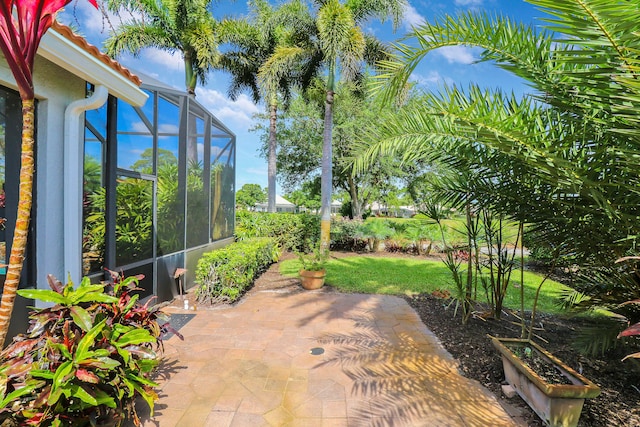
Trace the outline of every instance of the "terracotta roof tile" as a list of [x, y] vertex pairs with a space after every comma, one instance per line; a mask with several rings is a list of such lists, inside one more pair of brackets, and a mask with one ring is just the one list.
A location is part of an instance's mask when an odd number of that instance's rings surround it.
[[74, 33], [71, 28], [70, 28], [55, 21], [54, 22], [51, 28], [70, 41], [103, 63], [128, 79], [139, 87], [142, 84], [141, 79], [119, 63], [100, 51], [98, 48], [90, 44], [82, 37]]

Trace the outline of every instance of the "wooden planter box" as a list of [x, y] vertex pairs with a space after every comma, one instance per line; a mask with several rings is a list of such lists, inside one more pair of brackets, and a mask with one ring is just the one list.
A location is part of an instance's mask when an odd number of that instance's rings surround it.
[[321, 288], [324, 284], [326, 274], [326, 270], [324, 269], [322, 270], [300, 270], [299, 273], [300, 278], [302, 287], [307, 290], [313, 290]]
[[[575, 427], [578, 422], [585, 398], [593, 398], [600, 394], [599, 387], [580, 374], [535, 343], [527, 340], [508, 338], [501, 338], [491, 337], [493, 345], [501, 353], [506, 381], [515, 388], [517, 392], [546, 424], [552, 427]], [[528, 347], [540, 357], [556, 367], [561, 374], [569, 380], [572, 384], [551, 384], [546, 382], [507, 347]]]

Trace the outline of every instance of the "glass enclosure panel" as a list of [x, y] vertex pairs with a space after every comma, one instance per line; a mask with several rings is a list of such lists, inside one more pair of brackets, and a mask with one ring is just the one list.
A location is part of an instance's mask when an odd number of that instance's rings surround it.
[[[190, 132], [187, 137], [187, 243], [187, 248], [209, 243], [207, 232], [209, 224], [208, 199], [204, 189], [205, 172], [203, 156], [204, 146], [204, 136], [200, 135], [195, 135]], [[189, 130], [200, 129], [204, 126], [204, 120], [190, 113], [189, 118]]]
[[89, 129], [85, 129], [85, 138], [83, 184], [83, 274], [87, 275], [91, 273], [102, 271], [104, 266], [105, 242], [105, 198], [106, 192], [104, 187], [103, 172], [103, 163], [102, 144]]
[[158, 133], [163, 134], [178, 135], [179, 131], [180, 117], [180, 110], [178, 106], [161, 96], [158, 99]]
[[117, 153], [118, 159], [117, 163], [119, 168], [132, 170], [148, 174], [153, 174], [153, 138], [150, 134], [146, 135], [118, 134], [118, 146]]
[[90, 135], [94, 138], [97, 136], [101, 138], [102, 140], [106, 140], [107, 128], [106, 129], [107, 115], [106, 111], [107, 109], [106, 103], [98, 109], [93, 110], [89, 110], [85, 112], [85, 118], [86, 122], [90, 123], [93, 129], [97, 130], [98, 135]]
[[153, 253], [153, 181], [143, 179], [120, 176], [117, 181], [116, 194], [117, 215], [116, 220], [116, 265], [120, 266], [150, 258]]
[[[152, 132], [149, 127], [135, 109], [135, 108], [123, 101], [118, 101], [117, 126], [119, 132], [148, 133]], [[145, 113], [145, 118], [152, 126], [153, 120], [153, 116], [149, 117], [148, 118]], [[153, 99], [148, 99], [147, 103], [151, 102], [151, 108], [153, 108]]]
[[211, 235], [212, 240], [218, 240], [232, 236], [234, 223], [235, 181], [234, 146], [229, 138], [212, 138], [211, 147], [211, 210], [212, 214]]
[[144, 105], [140, 108], [148, 122], [153, 125], [154, 121], [155, 96], [154, 92], [145, 89], [144, 92], [149, 96], [147, 100]]
[[184, 249], [184, 191], [179, 191], [178, 159], [179, 145], [179, 140], [177, 136], [164, 136], [158, 138], [158, 160], [157, 183], [157, 220], [158, 224], [157, 245], [158, 255], [169, 254]]

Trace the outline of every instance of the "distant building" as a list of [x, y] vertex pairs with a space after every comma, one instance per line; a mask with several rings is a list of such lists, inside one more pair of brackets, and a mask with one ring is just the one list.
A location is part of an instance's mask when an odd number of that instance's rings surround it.
[[378, 202], [374, 202], [367, 206], [367, 209], [370, 209], [372, 215], [387, 216], [391, 217], [406, 218], [411, 218], [418, 212], [414, 206], [390, 206], [384, 205]]
[[[297, 206], [285, 199], [280, 195], [276, 195], [276, 212], [280, 212], [293, 213], [297, 212]], [[268, 203], [258, 203], [255, 207], [255, 212], [268, 212]]]

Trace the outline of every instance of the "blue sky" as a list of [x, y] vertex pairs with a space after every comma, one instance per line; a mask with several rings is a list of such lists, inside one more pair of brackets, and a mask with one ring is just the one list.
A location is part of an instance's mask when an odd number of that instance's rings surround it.
[[[266, 161], [258, 156], [259, 135], [248, 131], [254, 126], [253, 114], [264, 111], [264, 105], [254, 104], [248, 96], [243, 94], [235, 102], [226, 97], [228, 78], [223, 72], [211, 72], [206, 85], [197, 87], [196, 98], [237, 135], [237, 189], [246, 183], [257, 183], [266, 188], [267, 182], [267, 170]], [[472, 81], [484, 86], [499, 87], [521, 93], [527, 88], [516, 78], [490, 64], [473, 64], [478, 57], [478, 50], [462, 47], [446, 47], [433, 52], [420, 63], [412, 77], [424, 90], [436, 90], [444, 84], [456, 84], [465, 87]], [[410, 4], [406, 9], [401, 27], [393, 34], [390, 24], [381, 24], [377, 21], [368, 22], [365, 30], [386, 42], [393, 42], [405, 35], [413, 26], [447, 14], [454, 14], [460, 11], [479, 10], [508, 16], [525, 23], [539, 24], [538, 19], [543, 14], [523, 0], [410, 0]], [[117, 60], [134, 71], [140, 71], [179, 89], [184, 89], [184, 70], [181, 56], [156, 49], [144, 49], [137, 58], [125, 54]], [[61, 22], [72, 25], [93, 44], [100, 48], [112, 25], [117, 26], [120, 21], [119, 16], [111, 16], [108, 21], [85, 0], [73, 0], [59, 18]], [[239, 0], [234, 1], [220, 0], [215, 7], [214, 16], [218, 19], [232, 15], [238, 16], [246, 13], [246, 2]]]

